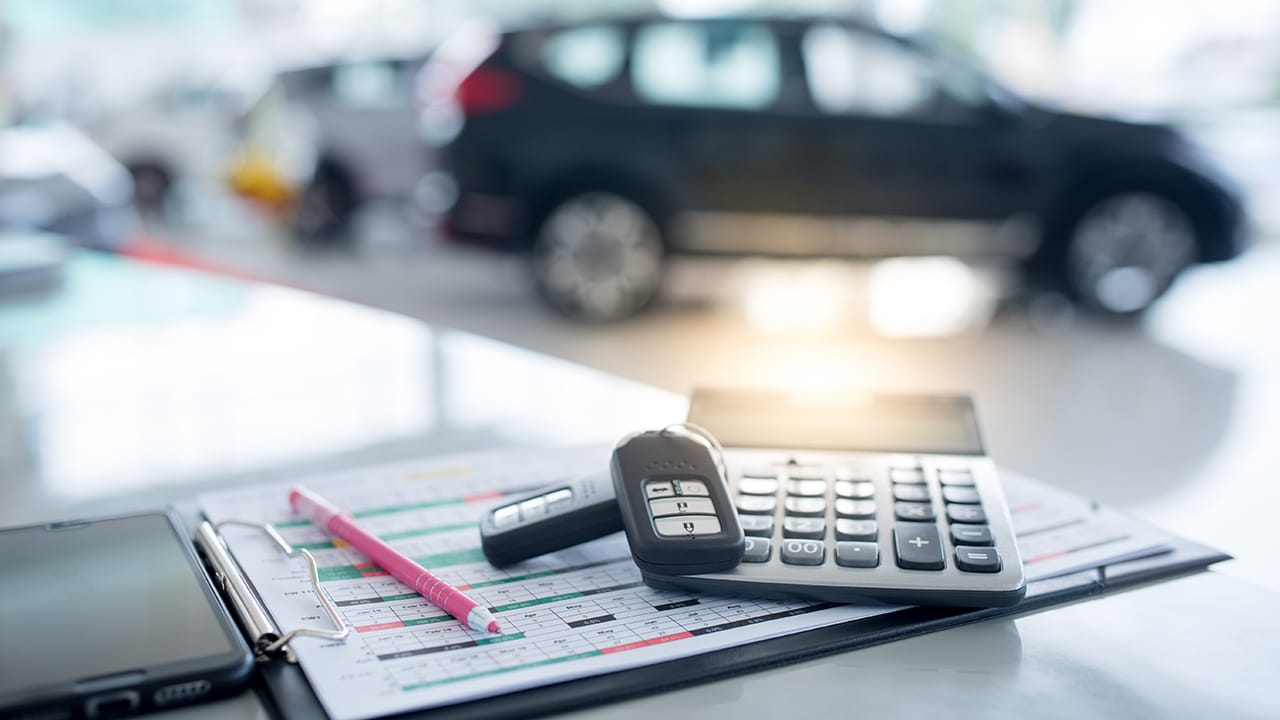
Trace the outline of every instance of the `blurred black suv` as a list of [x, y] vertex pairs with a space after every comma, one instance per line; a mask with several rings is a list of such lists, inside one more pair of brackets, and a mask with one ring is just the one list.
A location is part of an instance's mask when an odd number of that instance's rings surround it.
[[444, 43], [419, 78], [420, 130], [439, 150], [446, 173], [435, 177], [435, 189], [449, 196], [446, 226], [451, 236], [531, 254], [537, 286], [549, 304], [568, 316], [591, 320], [621, 319], [643, 308], [657, 294], [666, 256], [679, 252], [873, 256], [902, 255], [1011, 256], [1082, 303], [1115, 313], [1139, 312], [1161, 295], [1185, 266], [1235, 257], [1240, 251], [1241, 206], [1231, 186], [1193, 145], [1171, 127], [1071, 115], [1031, 106], [971, 68], [920, 44], [861, 24], [835, 20], [646, 19], [551, 27], [502, 33], [470, 28]]

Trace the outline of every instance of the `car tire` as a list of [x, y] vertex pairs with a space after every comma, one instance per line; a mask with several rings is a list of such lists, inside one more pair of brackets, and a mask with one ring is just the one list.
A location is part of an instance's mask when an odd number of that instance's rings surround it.
[[145, 212], [155, 213], [161, 211], [164, 207], [170, 194], [172, 186], [172, 176], [161, 164], [154, 162], [140, 162], [126, 166], [134, 182], [134, 197], [139, 208]]
[[571, 195], [554, 204], [538, 225], [533, 247], [532, 267], [537, 290], [550, 306], [568, 318], [589, 322], [612, 322], [630, 317], [647, 307], [659, 293], [664, 270], [666, 252], [662, 227], [652, 212], [633, 199], [613, 192], [593, 191]]
[[1142, 312], [1166, 292], [1179, 274], [1196, 259], [1199, 245], [1195, 220], [1184, 206], [1163, 193], [1146, 190], [1127, 190], [1107, 193], [1082, 204], [1069, 220], [1054, 263], [1064, 289], [1078, 303], [1110, 314], [1129, 315]]
[[293, 228], [299, 240], [307, 244], [331, 243], [341, 239], [351, 222], [358, 204], [358, 200], [354, 186], [345, 172], [336, 166], [322, 163], [299, 195], [293, 218]]

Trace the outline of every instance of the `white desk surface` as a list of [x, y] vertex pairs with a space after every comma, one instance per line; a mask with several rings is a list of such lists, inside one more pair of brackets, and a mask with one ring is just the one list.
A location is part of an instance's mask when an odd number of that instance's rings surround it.
[[[133, 265], [107, 257], [74, 262], [63, 293], [33, 304], [0, 307], [0, 526], [150, 507], [191, 497], [195, 492], [308, 472], [444, 452], [504, 446], [610, 441], [628, 430], [681, 418], [685, 404], [680, 397], [499, 343], [303, 292]], [[1280, 697], [1272, 687], [1280, 674], [1280, 596], [1250, 582], [1209, 572], [1010, 620], [988, 622], [584, 711], [581, 717], [819, 717], [931, 715], [941, 717], [1280, 717]], [[258, 717], [266, 715], [254, 694], [246, 693], [230, 700], [172, 713], [172, 717]]]

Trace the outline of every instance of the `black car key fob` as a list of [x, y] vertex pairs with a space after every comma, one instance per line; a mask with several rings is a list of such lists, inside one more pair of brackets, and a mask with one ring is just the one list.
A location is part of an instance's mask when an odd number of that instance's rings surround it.
[[504, 502], [485, 514], [481, 521], [481, 546], [487, 560], [495, 566], [501, 567], [602, 537], [623, 530], [623, 525], [609, 477], [603, 473], [596, 473], [565, 482], [553, 484], [521, 497]]
[[728, 492], [723, 465], [710, 441], [682, 426], [642, 433], [625, 438], [614, 450], [611, 465], [615, 492], [633, 559], [644, 574], [679, 575], [715, 572], [731, 569], [741, 563], [745, 547], [744, 534]]

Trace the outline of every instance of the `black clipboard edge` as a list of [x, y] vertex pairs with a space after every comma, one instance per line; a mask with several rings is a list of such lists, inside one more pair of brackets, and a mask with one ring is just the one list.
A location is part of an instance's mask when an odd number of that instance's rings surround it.
[[[1200, 544], [1178, 539], [1170, 552], [1029, 584], [1026, 600], [1011, 608], [977, 609], [912, 607], [872, 617], [684, 658], [680, 660], [599, 675], [462, 703], [389, 716], [400, 719], [418, 718], [466, 720], [538, 717], [617, 702], [825, 656], [993, 618], [1020, 615], [1201, 571], [1231, 556]], [[285, 720], [327, 717], [300, 667], [277, 661], [262, 664], [254, 686], [271, 716]]]

